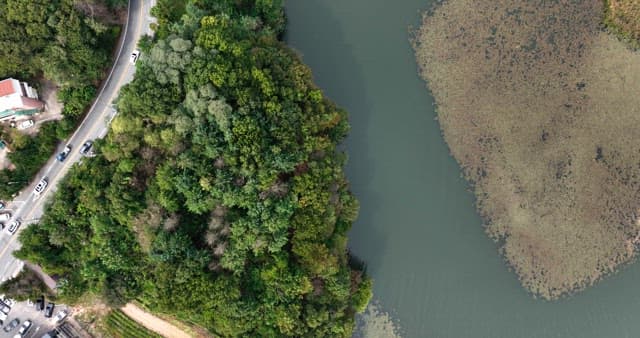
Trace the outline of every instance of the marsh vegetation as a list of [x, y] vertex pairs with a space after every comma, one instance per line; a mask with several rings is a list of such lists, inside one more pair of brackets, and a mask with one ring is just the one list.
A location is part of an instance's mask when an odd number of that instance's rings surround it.
[[617, 39], [601, 30], [603, 4], [599, 1], [559, 1], [553, 2], [502, 0], [496, 1], [454, 0], [444, 3], [425, 15], [422, 27], [415, 32], [414, 46], [421, 74], [434, 96], [444, 137], [475, 191], [478, 209], [485, 221], [487, 233], [500, 243], [501, 252], [518, 275], [523, 285], [534, 294], [551, 299], [588, 286], [634, 257], [639, 236], [640, 146], [635, 141], [640, 134], [640, 57]]

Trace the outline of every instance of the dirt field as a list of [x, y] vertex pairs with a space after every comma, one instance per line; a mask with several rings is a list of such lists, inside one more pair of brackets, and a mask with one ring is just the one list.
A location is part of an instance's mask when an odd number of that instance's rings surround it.
[[445, 139], [468, 179], [474, 185], [478, 209], [485, 221], [487, 233], [500, 244], [502, 254], [517, 273], [523, 285], [533, 293], [546, 298], [555, 298], [590, 285], [635, 255], [635, 242], [640, 232], [640, 144], [636, 141], [640, 134], [640, 55], [600, 29], [603, 7], [601, 0], [541, 2], [514, 0], [449, 0], [424, 16], [423, 26], [415, 33], [414, 44], [420, 70], [435, 98], [438, 108], [438, 116]]
[[37, 120], [42, 121], [57, 120], [62, 119], [62, 112], [63, 104], [58, 101], [57, 97], [58, 89], [54, 83], [47, 80], [43, 80], [42, 85], [40, 92], [40, 99], [45, 102], [46, 106], [45, 111], [38, 115]]

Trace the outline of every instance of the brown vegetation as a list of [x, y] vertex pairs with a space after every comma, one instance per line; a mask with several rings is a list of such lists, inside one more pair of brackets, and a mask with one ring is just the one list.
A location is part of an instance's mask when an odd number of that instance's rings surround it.
[[640, 2], [637, 0], [605, 0], [605, 4], [606, 8], [604, 22], [607, 27], [624, 39], [630, 42], [635, 47], [640, 47]]
[[474, 185], [478, 208], [485, 221], [488, 234], [502, 243], [501, 250], [528, 290], [545, 298], [555, 298], [573, 290], [584, 288], [635, 255], [634, 241], [640, 229], [638, 225], [640, 188], [640, 145], [635, 141], [640, 134], [640, 56], [599, 29], [603, 7], [600, 1], [523, 2], [516, 0], [450, 0], [424, 16], [423, 26], [415, 32], [414, 45], [420, 70], [434, 95], [438, 108], [438, 117], [446, 140], [469, 181]]

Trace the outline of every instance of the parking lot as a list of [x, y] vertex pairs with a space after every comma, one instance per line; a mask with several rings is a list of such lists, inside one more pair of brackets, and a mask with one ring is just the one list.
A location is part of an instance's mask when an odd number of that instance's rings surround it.
[[[41, 337], [56, 326], [54, 322], [54, 318], [46, 318], [44, 315], [44, 311], [37, 311], [35, 305], [30, 301], [23, 302], [18, 302], [12, 305], [7, 318], [2, 325], [3, 330], [0, 330], [0, 338], [12, 338], [18, 334], [18, 330], [24, 321], [31, 320], [32, 324], [30, 328], [23, 337]], [[20, 322], [20, 324], [9, 332], [5, 332], [4, 329], [12, 320], [17, 318]], [[68, 308], [63, 305], [56, 305], [53, 312], [54, 317], [58, 312]]]

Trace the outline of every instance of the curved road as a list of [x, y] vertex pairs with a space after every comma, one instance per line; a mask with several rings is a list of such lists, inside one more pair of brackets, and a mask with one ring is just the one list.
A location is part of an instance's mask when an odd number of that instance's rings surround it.
[[[41, 217], [46, 199], [54, 193], [58, 183], [73, 165], [81, 160], [82, 156], [78, 150], [85, 141], [105, 137], [107, 130], [108, 124], [116, 113], [112, 106], [112, 102], [117, 96], [120, 88], [131, 80], [136, 69], [129, 61], [131, 53], [135, 48], [140, 37], [146, 34], [152, 34], [149, 24], [155, 20], [150, 16], [150, 10], [153, 5], [151, 0], [130, 0], [129, 5], [127, 22], [115, 62], [94, 103], [79, 127], [68, 140], [66, 144], [61, 144], [54, 155], [48, 161], [28, 187], [23, 190], [8, 206], [8, 210], [12, 212], [12, 220], [21, 220], [22, 224], [18, 232]], [[13, 277], [22, 269], [24, 263], [15, 258], [11, 253], [20, 247], [17, 234], [10, 235], [6, 229], [0, 232], [0, 282]], [[33, 191], [35, 185], [42, 177], [46, 177], [49, 183], [45, 191], [39, 196], [35, 195]], [[57, 161], [55, 157], [67, 144], [71, 145], [72, 151], [64, 162]]]

